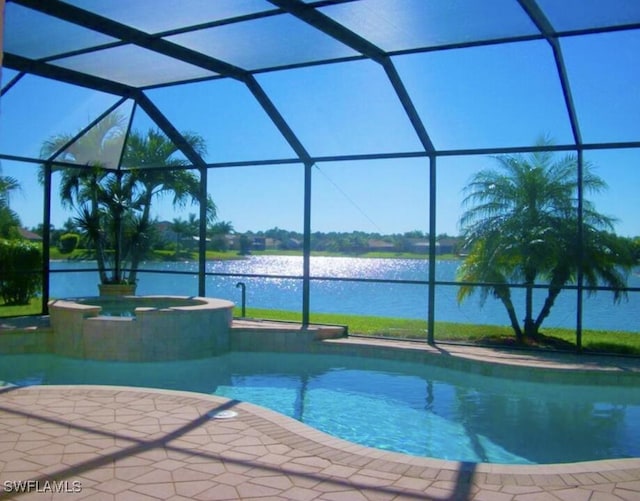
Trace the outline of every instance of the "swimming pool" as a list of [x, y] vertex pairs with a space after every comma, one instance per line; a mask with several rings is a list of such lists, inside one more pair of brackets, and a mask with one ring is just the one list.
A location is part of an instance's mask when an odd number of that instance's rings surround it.
[[359, 444], [416, 455], [460, 461], [517, 464], [542, 464], [640, 456], [640, 392], [632, 387], [564, 385], [499, 379], [413, 363], [332, 355], [310, 355], [275, 353], [233, 352], [216, 357], [189, 361], [138, 363], [88, 361], [48, 355], [5, 355], [0, 357], [0, 380], [20, 385], [41, 384], [110, 384], [187, 390], [224, 396], [258, 404], [300, 420], [322, 431]]

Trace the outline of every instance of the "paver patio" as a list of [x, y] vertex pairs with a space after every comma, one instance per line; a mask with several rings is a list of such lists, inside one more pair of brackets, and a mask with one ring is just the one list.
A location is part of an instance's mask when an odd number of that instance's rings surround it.
[[[400, 500], [423, 499], [446, 500], [640, 500], [640, 458], [559, 465], [532, 466], [467, 464], [410, 456], [363, 447], [332, 437], [282, 415], [257, 406], [217, 397], [186, 392], [102, 386], [35, 386], [3, 389], [0, 398], [0, 499], [173, 500], [269, 499], [304, 500]], [[30, 486], [30, 493], [15, 492], [18, 487]]]

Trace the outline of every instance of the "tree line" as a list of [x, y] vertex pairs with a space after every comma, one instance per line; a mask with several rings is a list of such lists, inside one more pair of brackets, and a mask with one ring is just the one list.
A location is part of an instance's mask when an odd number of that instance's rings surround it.
[[[383, 234], [376, 232], [351, 231], [353, 232], [313, 232], [310, 236], [310, 251], [356, 255], [371, 252], [402, 253], [428, 253], [429, 234], [419, 231], [391, 234]], [[260, 249], [289, 251], [302, 250], [304, 235], [298, 231], [282, 229], [278, 227], [265, 230], [238, 232], [230, 221], [214, 221], [206, 225], [206, 248], [213, 251], [226, 252], [240, 251], [247, 253]], [[149, 250], [169, 250], [179, 254], [193, 249], [199, 237], [200, 222], [194, 213], [185, 218], [175, 218], [171, 221], [152, 221], [148, 232], [149, 242]], [[82, 239], [83, 230], [73, 218], [69, 218], [61, 228], [52, 227], [50, 231], [52, 242], [63, 252], [69, 253], [76, 248], [87, 248], [88, 243]], [[445, 233], [436, 236], [436, 247], [440, 253], [459, 254], [463, 251], [464, 240], [458, 236], [451, 236]], [[34, 233], [42, 235], [44, 229], [40, 225], [31, 229]]]

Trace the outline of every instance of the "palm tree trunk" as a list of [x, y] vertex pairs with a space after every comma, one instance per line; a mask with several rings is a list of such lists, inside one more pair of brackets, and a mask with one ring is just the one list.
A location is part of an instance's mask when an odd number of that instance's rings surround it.
[[132, 255], [130, 264], [131, 268], [128, 277], [128, 282], [131, 284], [135, 284], [137, 281], [137, 270], [141, 261], [141, 256], [140, 252], [136, 252], [135, 250], [132, 250]]
[[[145, 250], [141, 250], [139, 245], [134, 242], [130, 247], [130, 270], [128, 280], [130, 283], [135, 284], [137, 280], [137, 270], [142, 259]], [[142, 215], [138, 226], [142, 228], [149, 228], [150, 211], [151, 199], [153, 195], [152, 190], [149, 186], [145, 185], [145, 190], [146, 190], [141, 202], [142, 208]], [[137, 232], [139, 238], [141, 232]]]
[[93, 242], [95, 246], [95, 253], [96, 261], [99, 273], [99, 279], [100, 283], [106, 283], [108, 280], [106, 272], [106, 264], [102, 248], [103, 247], [100, 241], [97, 240]]
[[531, 339], [536, 337], [537, 333], [533, 319], [533, 280], [527, 279], [525, 283], [526, 287], [525, 292], [525, 308], [526, 310], [524, 322], [524, 333], [527, 338]]
[[108, 278], [106, 272], [106, 260], [104, 254], [103, 244], [101, 240], [95, 241], [96, 247], [96, 259], [99, 272], [100, 283], [108, 283]]
[[122, 269], [121, 269], [123, 258], [121, 254], [122, 246], [122, 233], [121, 229], [122, 217], [122, 211], [118, 208], [116, 208], [114, 216], [115, 238], [114, 243], [115, 247], [114, 252], [114, 283], [120, 283], [122, 278]]
[[504, 287], [496, 287], [495, 291], [498, 297], [505, 307], [507, 311], [511, 324], [513, 330], [516, 336], [516, 340], [520, 345], [523, 341], [523, 332], [519, 324], [516, 313], [515, 308], [508, 293], [508, 289], [505, 285]]
[[108, 282], [108, 277], [106, 271], [106, 262], [104, 240], [99, 233], [100, 229], [99, 206], [97, 189], [98, 191], [98, 180], [95, 172], [90, 179], [89, 183], [91, 187], [90, 203], [91, 219], [99, 226], [95, 229], [98, 232], [94, 241], [97, 265], [98, 266], [100, 283], [104, 283]]
[[547, 318], [550, 313], [550, 311], [554, 304], [557, 297], [561, 291], [561, 287], [549, 287], [548, 293], [543, 306], [536, 320], [534, 325], [536, 333], [538, 332], [543, 321]]

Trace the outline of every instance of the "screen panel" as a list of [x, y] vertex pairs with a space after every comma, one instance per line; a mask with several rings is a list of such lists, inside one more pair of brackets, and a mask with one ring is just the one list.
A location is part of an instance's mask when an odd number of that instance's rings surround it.
[[568, 115], [556, 66], [550, 46], [544, 42], [523, 42], [434, 52], [395, 57], [394, 61], [428, 132], [436, 148], [447, 150], [474, 148], [489, 148], [533, 145], [539, 137], [547, 135], [559, 143], [572, 143], [572, 136]]
[[368, 0], [349, 2], [319, 8], [319, 10], [384, 50], [389, 52], [474, 42], [501, 38], [537, 34], [538, 30], [517, 3], [510, 0], [495, 0], [491, 2], [479, 2], [472, 0], [450, 0], [443, 2], [435, 2], [420, 0]]
[[326, 59], [332, 59], [359, 55], [358, 53], [329, 36], [292, 16], [286, 15], [277, 15], [239, 23], [227, 24], [207, 29], [189, 32], [169, 37], [168, 40], [224, 61], [241, 68], [251, 70], [305, 63]]

